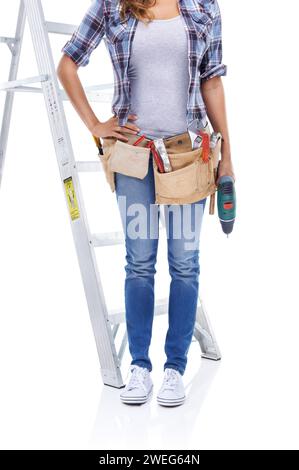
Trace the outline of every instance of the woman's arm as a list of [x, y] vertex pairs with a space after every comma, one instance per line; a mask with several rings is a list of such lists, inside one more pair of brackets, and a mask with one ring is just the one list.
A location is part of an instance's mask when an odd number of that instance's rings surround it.
[[222, 80], [219, 75], [208, 80], [204, 80], [201, 85], [201, 91], [206, 108], [208, 117], [214, 131], [222, 133], [221, 161], [220, 159], [217, 183], [220, 177], [224, 175], [230, 175], [235, 179], [232, 162], [228, 128], [226, 112], [224, 90]]
[[[57, 75], [73, 106], [84, 123], [92, 134], [93, 135], [99, 137], [106, 137], [113, 136], [124, 142], [128, 141], [127, 137], [120, 133], [121, 130], [134, 134], [138, 133], [138, 129], [134, 124], [128, 123], [124, 126], [118, 126], [118, 117], [112, 116], [107, 122], [100, 122], [100, 121], [95, 114], [88, 101], [77, 71], [79, 67], [70, 57], [64, 54], [59, 63], [57, 69]], [[137, 118], [133, 115], [129, 115], [129, 119], [133, 120]]]
[[[105, 25], [106, 3], [102, 0], [94, 0], [89, 7], [79, 25], [62, 49], [63, 55], [57, 67], [57, 75], [73, 106], [84, 123], [93, 135], [99, 137], [106, 137], [113, 136], [125, 142], [129, 141], [126, 137], [119, 133], [122, 129], [129, 133], [136, 134], [137, 128], [134, 124], [127, 123], [126, 126], [119, 127], [117, 116], [112, 116], [107, 122], [100, 122], [90, 105], [78, 75], [78, 67], [85, 66], [89, 63], [91, 53], [98, 47], [105, 33]], [[134, 121], [137, 118], [131, 115], [128, 117]]]
[[220, 8], [217, 0], [213, 0], [211, 4], [213, 7], [213, 19], [209, 35], [209, 45], [202, 59], [200, 67], [201, 87], [201, 91], [207, 112], [208, 117], [215, 132], [221, 132], [223, 138], [221, 152], [221, 159], [219, 165], [218, 177], [216, 183], [218, 183], [220, 176], [229, 175], [236, 179], [233, 171], [226, 113], [224, 91], [221, 76], [226, 75], [227, 71], [227, 67], [222, 62], [222, 24]]
[[62, 84], [64, 89], [71, 100], [72, 104], [82, 120], [90, 131], [92, 132], [94, 127], [98, 124], [99, 120], [94, 113], [87, 99], [82, 85], [77, 72], [78, 68], [79, 68], [71, 58], [64, 54], [59, 63], [57, 70], [57, 74]]

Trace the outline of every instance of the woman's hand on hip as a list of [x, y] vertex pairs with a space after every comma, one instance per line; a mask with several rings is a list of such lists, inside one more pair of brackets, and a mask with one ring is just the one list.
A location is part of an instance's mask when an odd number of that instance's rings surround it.
[[[126, 143], [129, 140], [125, 136], [120, 133], [123, 132], [129, 133], [134, 135], [137, 134], [140, 129], [135, 125], [133, 123], [127, 122], [125, 126], [119, 126], [118, 118], [117, 116], [113, 116], [107, 120], [109, 121], [103, 122], [98, 122], [91, 130], [92, 135], [103, 138], [106, 137], [114, 137]], [[134, 120], [138, 119], [136, 115], [130, 114], [127, 119]]]

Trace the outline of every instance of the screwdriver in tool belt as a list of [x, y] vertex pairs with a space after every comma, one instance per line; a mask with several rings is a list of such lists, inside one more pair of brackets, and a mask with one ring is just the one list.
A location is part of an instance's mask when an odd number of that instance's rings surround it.
[[99, 154], [103, 155], [103, 149], [101, 141], [99, 137], [93, 135], [93, 138], [98, 148], [99, 152]]

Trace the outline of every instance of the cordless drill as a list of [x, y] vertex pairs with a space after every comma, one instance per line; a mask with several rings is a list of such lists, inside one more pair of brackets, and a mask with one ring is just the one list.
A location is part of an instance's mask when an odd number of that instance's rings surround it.
[[218, 215], [222, 228], [223, 232], [228, 235], [232, 232], [235, 219], [236, 215], [236, 194], [234, 180], [231, 176], [222, 176], [219, 180], [217, 191], [217, 201]]

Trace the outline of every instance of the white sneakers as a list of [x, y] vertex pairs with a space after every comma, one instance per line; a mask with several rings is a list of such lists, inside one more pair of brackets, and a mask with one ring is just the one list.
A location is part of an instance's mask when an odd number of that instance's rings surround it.
[[163, 406], [175, 406], [183, 404], [185, 400], [185, 389], [183, 383], [182, 376], [177, 370], [170, 368], [166, 368], [164, 374], [164, 378], [163, 383], [158, 394], [157, 399], [158, 403]]
[[142, 404], [146, 402], [149, 398], [153, 388], [153, 385], [149, 369], [141, 367], [137, 365], [130, 366], [131, 375], [130, 379], [128, 383], [121, 394], [120, 393], [120, 398], [123, 403], [130, 404]]
[[[131, 375], [130, 379], [120, 396], [121, 402], [128, 404], [142, 404], [148, 401], [151, 395], [153, 389], [153, 385], [149, 369], [136, 365], [130, 366]], [[164, 374], [164, 379], [157, 397], [158, 404], [170, 407], [180, 405], [185, 401], [185, 389], [183, 384], [182, 375], [177, 370], [170, 368], [166, 368]]]

